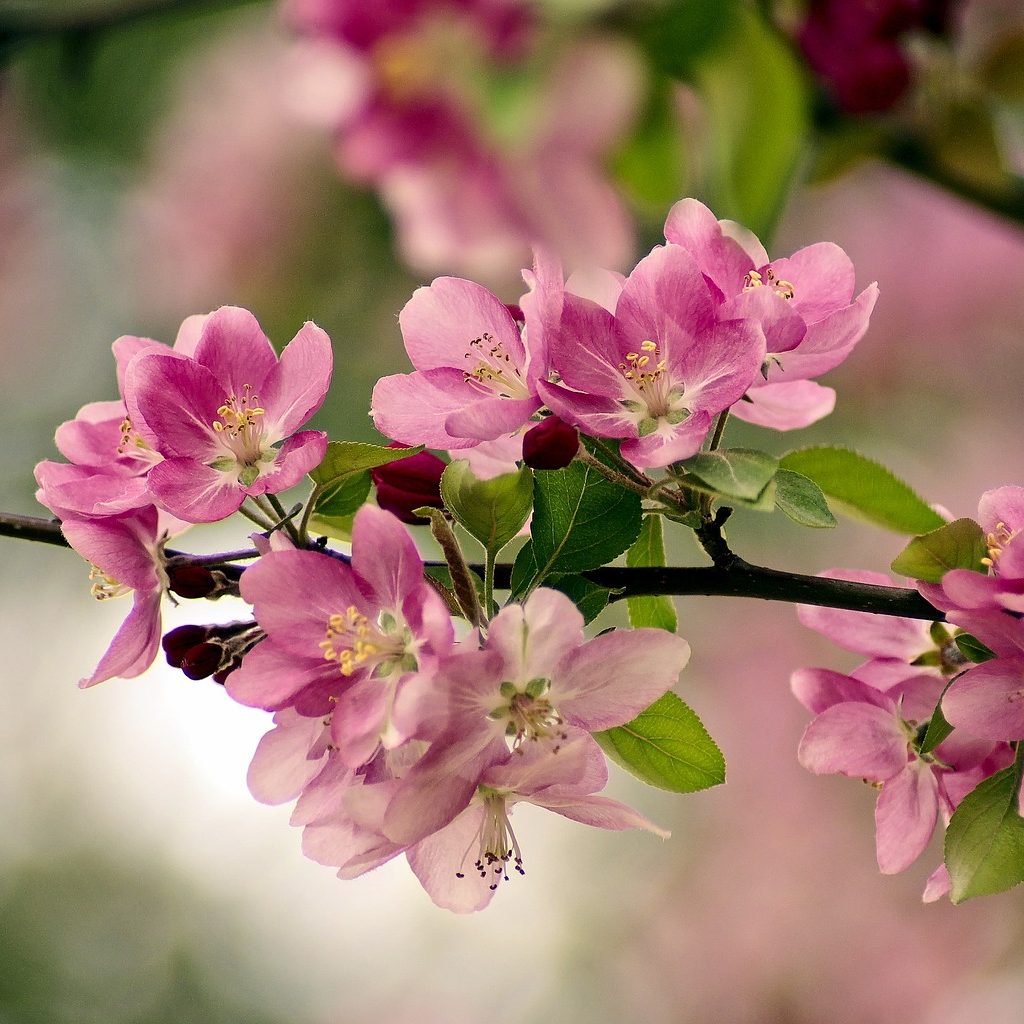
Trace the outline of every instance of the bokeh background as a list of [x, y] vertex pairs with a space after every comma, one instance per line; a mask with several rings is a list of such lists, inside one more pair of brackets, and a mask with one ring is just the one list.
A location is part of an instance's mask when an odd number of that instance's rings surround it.
[[[840, 393], [833, 416], [790, 437], [739, 427], [729, 437], [776, 452], [818, 441], [849, 444], [885, 463], [955, 515], [972, 515], [983, 489], [1024, 480], [1024, 230], [1024, 22], [1018, 2], [858, 3], [779, 4], [716, 0], [397, 3], [0, 0], [0, 509], [34, 515], [32, 465], [53, 455], [53, 429], [86, 402], [115, 395], [110, 343], [124, 332], [171, 340], [183, 317], [227, 302], [251, 307], [278, 345], [312, 317], [335, 341], [335, 385], [316, 423], [335, 437], [377, 440], [366, 413], [376, 377], [407, 369], [395, 316], [415, 286], [442, 272], [476, 277], [515, 302], [531, 236], [557, 247], [571, 267], [591, 261], [624, 269], [657, 240], [670, 202], [693, 194], [758, 231], [776, 255], [827, 238], [852, 255], [861, 287], [876, 279], [882, 292], [869, 332], [846, 364], [825, 380]], [[599, 833], [522, 809], [515, 818], [530, 874], [504, 888], [487, 912], [465, 919], [435, 909], [400, 859], [352, 883], [303, 858], [286, 809], [256, 805], [245, 788], [246, 767], [268, 717], [158, 664], [144, 676], [78, 692], [124, 612], [89, 600], [86, 565], [66, 550], [0, 540], [0, 1022], [306, 1024], [648, 1021], [653, 1022], [1019, 1024], [1024, 1003], [1024, 902], [1019, 891], [958, 906], [920, 904], [921, 887], [942, 853], [938, 844], [902, 877], [881, 877], [874, 866], [872, 791], [848, 780], [804, 774], [794, 755], [807, 715], [789, 694], [789, 672], [807, 663], [850, 668], [854, 659], [800, 628], [791, 607], [730, 599], [679, 599], [680, 628], [695, 652], [677, 687], [727, 752], [728, 785], [686, 798], [641, 788], [616, 769], [610, 790], [673, 831], [671, 840]], [[883, 571], [905, 541], [846, 521], [824, 534], [750, 512], [730, 524], [732, 544], [749, 560], [810, 572], [844, 564]], [[354, 7], [384, 22], [420, 5], [454, 28], [415, 36], [413, 49], [352, 44], [337, 19]], [[237, 545], [233, 530], [203, 531], [205, 549]], [[424, 95], [460, 116], [422, 120]], [[170, 626], [198, 619], [194, 605], [168, 611]], [[696, 548], [682, 536], [672, 557], [698, 564]], [[372, 113], [382, 94], [402, 116]], [[236, 615], [218, 604], [201, 621]]]

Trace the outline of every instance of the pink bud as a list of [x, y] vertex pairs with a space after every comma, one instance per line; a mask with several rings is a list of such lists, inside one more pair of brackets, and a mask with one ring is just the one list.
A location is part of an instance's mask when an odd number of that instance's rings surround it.
[[579, 441], [576, 429], [555, 416], [552, 414], [526, 432], [523, 439], [523, 457], [526, 464], [535, 469], [551, 470], [564, 468], [571, 463], [579, 448]]

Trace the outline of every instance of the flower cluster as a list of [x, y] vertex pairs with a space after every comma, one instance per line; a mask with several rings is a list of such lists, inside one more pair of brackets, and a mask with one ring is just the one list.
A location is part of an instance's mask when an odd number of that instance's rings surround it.
[[[867, 780], [879, 789], [876, 816], [878, 865], [886, 873], [902, 872], [924, 851], [940, 818], [947, 825], [961, 801], [987, 779], [1009, 767], [1015, 758], [1012, 744], [1024, 738], [1024, 558], [1019, 536], [1024, 525], [1024, 488], [1007, 486], [985, 493], [980, 501], [977, 530], [988, 552], [972, 567], [947, 571], [939, 583], [919, 583], [920, 592], [947, 621], [922, 621], [802, 606], [800, 621], [869, 659], [849, 676], [822, 669], [802, 669], [792, 675], [793, 692], [816, 717], [806, 730], [799, 748], [800, 762], [812, 772], [842, 774]], [[924, 899], [931, 901], [950, 891], [949, 873], [943, 864], [929, 877]], [[886, 585], [893, 581], [879, 574], [843, 570], [826, 574], [837, 578]]]
[[864, 334], [878, 293], [874, 284], [854, 297], [854, 269], [843, 251], [829, 242], [812, 245], [787, 258], [770, 261], [760, 242], [689, 198], [674, 205], [665, 225], [666, 244], [656, 248], [625, 278], [607, 271], [564, 279], [560, 265], [548, 253], [538, 252], [533, 270], [523, 273], [530, 289], [512, 311], [480, 284], [444, 277], [417, 291], [400, 315], [403, 338], [415, 372], [382, 378], [373, 391], [373, 416], [380, 432], [403, 441], [459, 451], [501, 444], [512, 459], [521, 457], [522, 433], [545, 407], [562, 421], [594, 437], [621, 439], [621, 454], [637, 468], [662, 468], [697, 453], [717, 416], [727, 411], [751, 422], [783, 430], [806, 426], [831, 412], [835, 393], [811, 380], [840, 364]]

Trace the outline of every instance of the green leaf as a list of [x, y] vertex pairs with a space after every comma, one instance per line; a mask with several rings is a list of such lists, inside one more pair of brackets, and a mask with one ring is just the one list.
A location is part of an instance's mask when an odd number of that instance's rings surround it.
[[512, 598], [520, 597], [529, 589], [537, 575], [537, 570], [532, 541], [527, 541], [520, 550], [513, 564], [510, 583], [510, 593]]
[[[670, 597], [661, 595], [627, 598], [630, 625], [635, 628], [647, 627], [660, 628], [674, 633], [677, 628], [677, 618], [674, 603]], [[666, 566], [666, 560], [663, 537], [663, 527], [661, 517], [654, 515], [645, 516], [639, 538], [627, 552], [626, 561], [628, 567]]]
[[447, 508], [457, 522], [482, 544], [486, 551], [494, 555], [513, 539], [523, 527], [531, 512], [533, 501], [533, 470], [525, 466], [516, 472], [502, 475], [486, 480], [478, 480], [467, 460], [454, 460], [444, 471], [440, 483], [441, 494]]
[[594, 583], [581, 576], [572, 574], [554, 574], [547, 578], [546, 585], [564, 594], [572, 600], [583, 616], [585, 623], [589, 623], [607, 606], [611, 591]]
[[1005, 891], [1024, 881], [1024, 821], [1018, 812], [1018, 793], [1020, 782], [1020, 762], [985, 780], [963, 799], [951, 818], [945, 837], [945, 862], [951, 878], [951, 899], [953, 903], [960, 903], [972, 897]]
[[632, 721], [624, 725], [593, 734], [595, 739], [609, 758], [649, 785], [674, 792], [689, 793], [712, 787], [725, 782], [725, 762], [722, 753], [697, 716], [677, 695], [670, 691], [656, 701]]
[[706, 148], [708, 180], [706, 198], [718, 217], [734, 219], [764, 238], [771, 231], [792, 185], [793, 171], [804, 152], [809, 129], [808, 99], [805, 76], [786, 39], [747, 7], [740, 12], [720, 44], [698, 61], [693, 79], [705, 106], [708, 139]]
[[947, 571], [959, 568], [983, 571], [981, 559], [987, 556], [986, 539], [980, 526], [971, 519], [963, 518], [947, 524], [922, 536], [915, 537], [893, 561], [891, 567], [898, 574], [926, 582], [939, 583]]
[[[920, 747], [920, 753], [926, 754], [931, 752], [953, 732], [953, 728], [945, 718], [941, 708], [941, 697], [939, 702], [936, 706], [926, 728]], [[949, 684], [947, 682], [946, 690]]]
[[792, 520], [801, 525], [814, 528], [831, 528], [836, 526], [836, 521], [828, 506], [825, 496], [819, 487], [810, 478], [787, 469], [779, 469], [775, 476], [776, 488], [775, 505]]
[[941, 526], [946, 522], [905, 483], [880, 464], [852, 450], [840, 447], [818, 446], [794, 450], [780, 458], [780, 467], [800, 474], [813, 481], [840, 511], [899, 533], [922, 534]]
[[534, 515], [531, 532], [538, 579], [542, 579], [550, 572], [578, 572], [601, 567], [622, 553], [636, 540], [642, 525], [640, 496], [610, 482], [596, 470], [575, 461], [565, 469], [535, 472]]
[[719, 494], [729, 497], [755, 501], [760, 497], [776, 473], [779, 464], [777, 459], [765, 453], [751, 449], [733, 448], [697, 454], [679, 464], [688, 474], [692, 474]]
[[955, 643], [963, 656], [973, 663], [981, 663], [994, 659], [997, 655], [973, 635], [966, 633], [960, 633], [954, 637]]
[[307, 526], [307, 532], [311, 537], [324, 536], [350, 543], [352, 537], [352, 529], [354, 521], [354, 514], [335, 516], [322, 516], [315, 514], [310, 517]]
[[337, 519], [351, 516], [365, 503], [371, 487], [372, 479], [368, 469], [337, 478], [316, 497], [314, 507], [314, 518], [327, 519]]
[[410, 457], [424, 451], [424, 445], [405, 448], [393, 448], [361, 442], [347, 441], [333, 441], [328, 444], [326, 454], [321, 464], [308, 475], [319, 488], [327, 487], [336, 480], [358, 472], [371, 469]]

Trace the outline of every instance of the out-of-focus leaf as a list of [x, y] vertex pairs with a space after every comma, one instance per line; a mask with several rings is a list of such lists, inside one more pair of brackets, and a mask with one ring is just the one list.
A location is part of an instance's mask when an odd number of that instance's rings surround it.
[[[660, 628], [674, 633], [677, 628], [677, 618], [674, 604], [671, 597], [664, 595], [645, 596], [627, 598], [628, 612], [631, 626], [635, 628], [646, 627]], [[665, 566], [666, 560], [661, 516], [647, 515], [644, 520], [640, 535], [626, 554], [627, 567]]]

